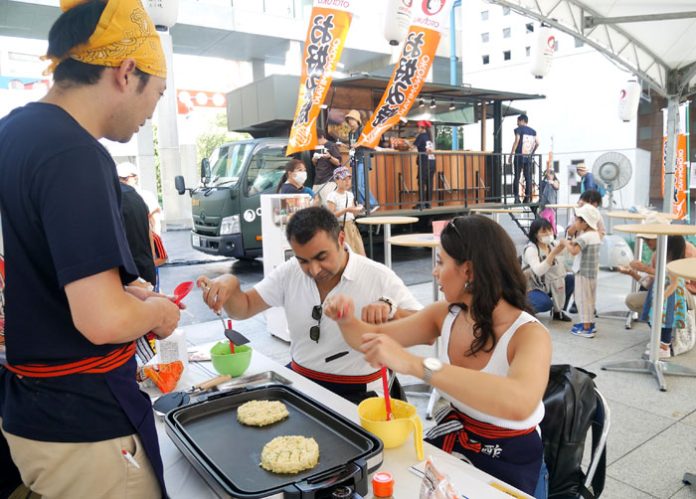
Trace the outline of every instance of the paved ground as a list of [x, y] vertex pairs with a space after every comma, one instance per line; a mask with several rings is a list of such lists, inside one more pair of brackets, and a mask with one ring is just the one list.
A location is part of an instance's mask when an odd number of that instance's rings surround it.
[[[660, 392], [654, 379], [648, 375], [602, 371], [601, 366], [608, 362], [640, 358], [650, 337], [647, 325], [638, 323], [632, 330], [625, 330], [623, 321], [601, 318], [597, 320], [599, 335], [593, 339], [578, 338], [569, 334], [567, 324], [553, 321], [545, 314], [539, 318], [550, 330], [554, 345], [553, 362], [580, 366], [597, 374], [596, 384], [609, 402], [611, 413], [611, 428], [608, 444], [608, 476], [603, 498], [612, 499], [637, 498], [696, 498], [696, 492], [681, 483], [684, 471], [696, 472], [696, 378], [668, 377], [668, 392]], [[164, 239], [173, 264], [163, 268], [161, 274], [163, 290], [171, 290], [177, 283], [203, 274], [213, 276], [232, 271], [239, 276], [246, 289], [262, 278], [263, 271], [261, 262], [246, 263], [225, 259], [212, 259], [190, 249], [187, 231], [166, 232]], [[394, 249], [394, 270], [408, 283], [415, 296], [424, 304], [432, 302], [432, 286], [430, 280], [430, 251]], [[192, 332], [187, 338], [192, 345], [222, 339], [222, 326], [196, 295], [186, 300], [191, 315], [182, 315], [182, 326], [211, 321], [206, 327], [185, 328]], [[236, 322], [235, 328], [250, 336], [255, 348], [283, 364], [289, 361], [289, 345], [267, 333], [263, 317]], [[629, 279], [617, 273], [601, 272], [598, 288], [598, 308], [600, 312], [621, 309], [624, 296], [629, 288]], [[696, 350], [670, 361], [696, 368]], [[519, 231], [506, 223], [506, 227], [519, 246], [525, 240]], [[426, 398], [412, 398], [425, 422]], [[430, 347], [418, 347], [421, 353], [431, 352]], [[375, 259], [381, 259], [381, 253], [375, 252]]]

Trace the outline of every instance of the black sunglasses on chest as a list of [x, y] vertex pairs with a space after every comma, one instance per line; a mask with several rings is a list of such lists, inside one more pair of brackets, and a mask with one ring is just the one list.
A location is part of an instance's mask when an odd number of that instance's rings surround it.
[[317, 305], [312, 308], [312, 318], [318, 322], [317, 325], [310, 327], [309, 333], [310, 339], [318, 343], [320, 336], [320, 323], [323, 313], [323, 309], [322, 305]]

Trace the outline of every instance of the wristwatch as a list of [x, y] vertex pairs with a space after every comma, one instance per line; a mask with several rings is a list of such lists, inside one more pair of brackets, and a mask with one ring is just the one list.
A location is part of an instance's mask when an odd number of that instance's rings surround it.
[[433, 374], [439, 371], [443, 368], [443, 363], [439, 359], [431, 357], [423, 359], [422, 363], [423, 367], [423, 379], [426, 383], [430, 384]]
[[376, 301], [380, 301], [385, 303], [390, 307], [388, 315], [388, 320], [392, 320], [394, 317], [396, 313], [397, 307], [396, 307], [391, 299], [387, 297], [382, 296]]

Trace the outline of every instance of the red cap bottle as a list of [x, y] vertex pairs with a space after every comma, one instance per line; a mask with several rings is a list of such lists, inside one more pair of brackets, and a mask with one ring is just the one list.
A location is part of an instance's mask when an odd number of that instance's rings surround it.
[[373, 474], [372, 483], [373, 494], [375, 498], [391, 498], [393, 495], [394, 483], [394, 479], [391, 473], [384, 471]]

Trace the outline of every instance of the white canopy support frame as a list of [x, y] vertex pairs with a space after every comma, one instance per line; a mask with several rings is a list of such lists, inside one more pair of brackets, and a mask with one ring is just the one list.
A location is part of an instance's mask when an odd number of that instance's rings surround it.
[[674, 183], [674, 168], [677, 144], [676, 137], [679, 119], [679, 103], [691, 95], [696, 94], [696, 35], [696, 13], [693, 0], [617, 0], [610, 2], [598, 0], [487, 0], [491, 3], [507, 7], [523, 15], [537, 20], [573, 36], [594, 48], [632, 73], [659, 94], [668, 100], [665, 188], [664, 212], [671, 212]]

